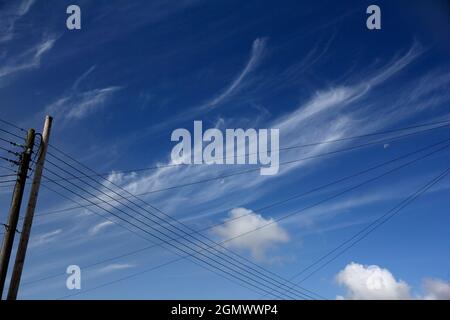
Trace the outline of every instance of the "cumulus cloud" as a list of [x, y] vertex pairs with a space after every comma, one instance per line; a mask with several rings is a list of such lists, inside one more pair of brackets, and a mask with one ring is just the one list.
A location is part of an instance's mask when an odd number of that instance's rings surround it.
[[438, 300], [450, 300], [450, 283], [437, 279], [432, 279], [428, 278], [423, 281], [423, 295], [418, 295], [414, 297], [411, 293], [411, 288], [407, 283], [401, 280], [397, 280], [392, 273], [388, 270], [375, 265], [367, 266], [352, 262], [336, 275], [336, 280], [338, 284], [345, 287], [346, 291], [345, 296], [338, 296], [337, 299], [366, 300], [398, 300], [415, 299]]
[[423, 282], [423, 286], [425, 294], [424, 293], [423, 299], [430, 300], [450, 300], [450, 282], [445, 282], [439, 279], [432, 279], [428, 278], [430, 279], [425, 279]]
[[[238, 249], [249, 250], [254, 259], [261, 260], [265, 258], [266, 251], [278, 243], [286, 243], [289, 239], [288, 233], [272, 219], [266, 219], [260, 215], [246, 208], [236, 208], [230, 211], [228, 219], [221, 225], [213, 229], [213, 233], [224, 240], [230, 239], [241, 236], [226, 243], [226, 246]], [[267, 224], [271, 224], [268, 227], [261, 228]], [[263, 228], [256, 231], [249, 233], [248, 232], [258, 229]]]
[[339, 296], [340, 299], [363, 300], [385, 300], [410, 299], [410, 288], [404, 281], [396, 280], [390, 271], [375, 265], [366, 266], [352, 262], [336, 275], [336, 279], [337, 283], [345, 287], [347, 291], [345, 297]]

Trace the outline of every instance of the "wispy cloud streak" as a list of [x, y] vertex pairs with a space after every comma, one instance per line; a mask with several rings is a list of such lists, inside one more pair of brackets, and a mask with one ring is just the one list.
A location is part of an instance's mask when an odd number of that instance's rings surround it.
[[47, 37], [40, 42], [36, 44], [21, 54], [7, 59], [6, 60], [0, 69], [0, 81], [4, 80], [8, 76], [10, 76], [16, 73], [21, 72], [32, 69], [39, 68], [41, 65], [41, 61], [44, 55], [50, 51], [53, 47], [56, 41], [56, 37]]
[[266, 45], [266, 39], [262, 38], [258, 38], [254, 40], [252, 45], [252, 49], [250, 57], [245, 67], [239, 74], [223, 92], [219, 95], [211, 100], [200, 107], [200, 109], [209, 109], [214, 108], [224, 101], [234, 93], [239, 90], [239, 87], [242, 83], [246, 77], [258, 64], [263, 56]]
[[83, 91], [80, 87], [83, 81], [94, 71], [95, 66], [90, 68], [78, 78], [67, 92], [55, 101], [45, 108], [45, 112], [58, 117], [66, 123], [69, 120], [79, 120], [84, 118], [101, 108], [109, 101], [113, 94], [122, 89], [120, 86], [113, 86], [102, 88], [89, 89]]
[[11, 1], [9, 5], [5, 5], [5, 8], [0, 13], [0, 44], [6, 42], [10, 41], [14, 38], [16, 25], [18, 20], [28, 13], [35, 0], [25, 0], [21, 1]]

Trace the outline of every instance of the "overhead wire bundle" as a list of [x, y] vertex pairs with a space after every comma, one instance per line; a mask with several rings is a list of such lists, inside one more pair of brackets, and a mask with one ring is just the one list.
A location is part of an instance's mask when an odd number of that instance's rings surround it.
[[[281, 299], [295, 299], [299, 298], [314, 299], [323, 297], [292, 282], [293, 279], [286, 279], [240, 255], [227, 248], [226, 243], [234, 239], [267, 227], [266, 225], [218, 243], [210, 239], [203, 232], [218, 225], [209, 226], [200, 230], [194, 230], [186, 224], [174, 218], [140, 197], [149, 193], [133, 194], [112, 181], [105, 178], [105, 174], [97, 173], [58, 148], [50, 146], [46, 169], [52, 176], [45, 175], [46, 187], [73, 202], [77, 203], [76, 207], [68, 208], [63, 210], [71, 210], [78, 208], [95, 207], [101, 209], [105, 214], [93, 212], [154, 244], [147, 247], [91, 264], [91, 266], [146, 250], [155, 246], [161, 246], [181, 257], [171, 261], [187, 259], [228, 279], [250, 288], [259, 293]], [[379, 175], [337, 193], [318, 202], [275, 219], [272, 223], [278, 222], [347, 193], [442, 151], [449, 147], [449, 138], [420, 149], [310, 190], [275, 202], [257, 210], [262, 211], [353, 178], [421, 153], [419, 157], [402, 164]], [[387, 142], [387, 138], [374, 141], [317, 155], [315, 157], [327, 156]], [[390, 141], [409, 137], [450, 125], [448, 122], [425, 125], [432, 127], [392, 137]], [[55, 185], [71, 195], [71, 197], [49, 187], [48, 183]], [[289, 160], [285, 165], [306, 159]], [[30, 283], [45, 280], [51, 276], [28, 282]], [[83, 203], [73, 200], [73, 195], [85, 202]], [[189, 186], [180, 185], [162, 191]], [[234, 174], [244, 174], [252, 171], [247, 170]], [[407, 129], [413, 129], [425, 126], [419, 125]], [[361, 138], [377, 134], [360, 135]], [[207, 180], [223, 179], [223, 176]], [[148, 235], [157, 240], [155, 244]], [[355, 136], [343, 139], [356, 139]], [[206, 182], [199, 181], [189, 185]]]

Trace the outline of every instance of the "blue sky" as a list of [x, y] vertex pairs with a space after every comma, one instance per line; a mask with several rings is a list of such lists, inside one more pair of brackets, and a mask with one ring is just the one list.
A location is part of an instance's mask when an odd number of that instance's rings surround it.
[[[450, 6], [444, 1], [377, 1], [382, 13], [382, 30], [366, 29], [366, 9], [373, 1], [160, 1], [20, 1], [0, 1], [0, 116], [22, 127], [41, 129], [45, 114], [55, 116], [51, 142], [98, 172], [111, 172], [110, 179], [130, 192], [139, 194], [255, 167], [247, 165], [162, 167], [156, 170], [121, 173], [116, 171], [170, 164], [171, 132], [179, 127], [193, 131], [193, 120], [202, 120], [205, 128], [279, 128], [281, 148], [449, 119], [450, 111]], [[90, 289], [176, 258], [164, 248], [156, 248], [84, 270], [82, 266], [144, 247], [149, 243], [81, 208], [63, 213], [36, 217], [23, 277], [23, 283], [55, 274], [63, 275], [22, 286], [19, 297], [31, 299], [54, 299], [75, 293], [65, 288], [65, 268], [73, 263], [82, 267], [82, 289], [76, 299], [137, 298], [247, 299], [261, 296], [184, 260], [145, 274], [86, 292]], [[448, 127], [410, 137], [325, 157], [283, 165], [276, 176], [262, 176], [257, 172], [142, 196], [145, 200], [195, 229], [247, 212], [249, 217], [204, 233], [216, 241], [305, 207], [386, 170], [378, 171], [263, 211], [257, 209], [448, 138]], [[430, 297], [437, 292], [447, 292], [450, 273], [448, 217], [450, 181], [448, 177], [367, 238], [301, 284], [325, 297], [370, 298], [373, 291], [356, 281], [374, 273], [385, 289], [384, 297]], [[287, 279], [351, 236], [447, 168], [449, 151], [444, 150], [423, 160], [312, 209], [229, 243], [229, 248]], [[363, 139], [290, 150], [280, 153], [281, 163], [370, 141]], [[73, 206], [72, 202], [44, 188], [40, 195], [37, 214]], [[77, 3], [82, 11], [82, 30], [66, 30], [67, 5]], [[3, 187], [0, 194], [1, 220], [5, 221], [11, 191]], [[84, 202], [47, 181], [47, 185], [77, 201]]]

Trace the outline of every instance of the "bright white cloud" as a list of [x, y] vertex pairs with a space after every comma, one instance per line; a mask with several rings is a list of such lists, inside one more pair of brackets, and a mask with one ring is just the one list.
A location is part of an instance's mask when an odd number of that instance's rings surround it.
[[367, 266], [352, 262], [336, 275], [336, 280], [338, 284], [345, 287], [346, 291], [345, 296], [338, 296], [337, 299], [368, 300], [401, 300], [410, 299], [441, 300], [450, 300], [450, 282], [437, 279], [432, 279], [428, 278], [423, 281], [423, 294], [415, 297], [411, 294], [410, 286], [404, 281], [395, 279], [394, 275], [388, 270], [375, 265]]
[[347, 291], [345, 297], [340, 296], [337, 298], [356, 300], [387, 300], [410, 299], [410, 288], [404, 281], [396, 280], [390, 271], [375, 265], [366, 266], [352, 262], [336, 275], [336, 279], [337, 283], [345, 287]]
[[[221, 225], [214, 228], [212, 232], [223, 240], [239, 237], [228, 242], [226, 242], [226, 246], [240, 249], [249, 250], [252, 256], [256, 259], [261, 260], [265, 258], [266, 251], [274, 246], [274, 245], [287, 242], [289, 239], [288, 233], [272, 219], [266, 219], [250, 210], [243, 208], [236, 208], [230, 211], [228, 219]], [[240, 236], [250, 231], [255, 231], [242, 236]], [[269, 226], [262, 228], [262, 227], [270, 224]], [[259, 228], [263, 229], [255, 230]]]

